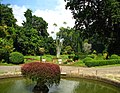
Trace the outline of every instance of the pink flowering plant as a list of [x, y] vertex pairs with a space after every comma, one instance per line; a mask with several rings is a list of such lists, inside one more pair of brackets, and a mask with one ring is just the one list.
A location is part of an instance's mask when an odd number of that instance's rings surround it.
[[38, 86], [41, 86], [45, 84], [49, 86], [52, 86], [54, 84], [58, 85], [60, 81], [60, 68], [57, 64], [47, 63], [33, 62], [32, 63], [28, 63], [23, 65], [21, 69], [22, 75], [29, 78], [29, 79], [33, 79], [31, 80], [36, 81]]

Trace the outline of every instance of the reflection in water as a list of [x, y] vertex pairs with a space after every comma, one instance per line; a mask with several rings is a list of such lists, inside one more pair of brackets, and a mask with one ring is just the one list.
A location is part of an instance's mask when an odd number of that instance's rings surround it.
[[[99, 82], [93, 81], [82, 79], [62, 79], [59, 86], [54, 86], [50, 88], [48, 93], [116, 93], [120, 93], [119, 90], [120, 92], [120, 89], [110, 85]], [[0, 79], [0, 93], [41, 93], [39, 92], [33, 92], [34, 86], [35, 86], [35, 82], [32, 82], [29, 80], [24, 79], [20, 78], [14, 78], [12, 79]]]

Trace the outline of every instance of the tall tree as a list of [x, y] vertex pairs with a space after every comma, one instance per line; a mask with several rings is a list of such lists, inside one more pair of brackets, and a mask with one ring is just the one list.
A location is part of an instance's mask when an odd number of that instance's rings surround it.
[[12, 8], [9, 7], [9, 4], [5, 5], [0, 3], [0, 24], [1, 26], [6, 25], [10, 27], [15, 26], [17, 24], [15, 22], [17, 21], [14, 17], [13, 13]]
[[[120, 25], [120, 2], [117, 0], [65, 0], [66, 3], [67, 1], [66, 8], [66, 9], [70, 9], [72, 11], [73, 15], [73, 16], [76, 20], [75, 24], [75, 28], [78, 30], [84, 30], [84, 35], [88, 38], [93, 38], [92, 40], [96, 38], [97, 40], [95, 41], [100, 41], [100, 42], [105, 44], [107, 47], [105, 48], [108, 48], [109, 45], [116, 42], [120, 44], [120, 39], [118, 35], [119, 33]], [[120, 49], [120, 46], [117, 45], [118, 48], [116, 49]], [[112, 51], [113, 53], [115, 52], [113, 51]], [[120, 51], [119, 52], [120, 54]]]
[[15, 19], [13, 14], [12, 7], [11, 9], [7, 3], [7, 5], [3, 4], [0, 3], [0, 49], [7, 53], [7, 54], [13, 51], [14, 50], [13, 45], [13, 41], [15, 33], [15, 29], [14, 28], [16, 25], [16, 19]]
[[44, 20], [43, 19], [43, 18], [35, 16], [36, 15], [32, 16], [32, 12], [29, 8], [25, 13], [24, 15], [26, 19], [26, 22], [23, 23], [23, 26], [28, 28], [29, 29], [33, 28], [37, 30], [39, 35], [40, 36], [47, 37], [49, 35], [47, 31], [47, 29], [48, 23]]
[[77, 53], [82, 52], [82, 42], [84, 38], [84, 36], [83, 38], [80, 32], [81, 31], [77, 31], [73, 28], [66, 27], [68, 28], [61, 27], [59, 32], [57, 34], [57, 38], [58, 36], [61, 40], [63, 37], [64, 42], [63, 40], [63, 46], [64, 50], [67, 46], [71, 46], [73, 50], [73, 51]]
[[48, 34], [47, 30], [47, 26], [48, 26], [47, 22], [40, 17], [32, 16], [32, 12], [29, 8], [25, 13], [24, 15], [26, 19], [25, 23], [24, 21], [23, 23], [23, 27], [17, 27], [16, 38], [14, 40], [14, 46], [16, 50], [21, 52], [25, 55], [29, 54], [30, 55], [34, 55], [39, 54], [39, 51], [38, 51], [40, 47], [45, 47], [43, 48], [47, 49], [46, 46], [48, 45], [46, 45], [47, 43], [46, 42], [49, 34]]
[[39, 35], [44, 37], [48, 37], [49, 33], [48, 35], [47, 29], [48, 23], [41, 17], [36, 17], [35, 14], [32, 18], [32, 27], [37, 30]]

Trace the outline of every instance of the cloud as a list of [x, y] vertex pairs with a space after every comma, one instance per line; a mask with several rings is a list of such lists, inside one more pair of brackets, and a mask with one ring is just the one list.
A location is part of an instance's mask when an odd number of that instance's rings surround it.
[[[33, 12], [33, 15], [35, 15], [39, 17], [42, 17], [48, 24], [48, 32], [51, 36], [55, 38], [56, 31], [57, 32], [58, 32], [60, 27], [65, 27], [65, 24], [64, 26], [63, 22], [67, 22], [66, 26], [73, 27], [74, 25], [74, 19], [72, 19], [72, 15], [70, 10], [65, 10], [65, 4], [64, 0], [58, 0], [58, 5], [56, 5], [56, 8], [52, 10], [49, 9], [43, 10], [38, 9]], [[14, 16], [15, 14], [15, 18], [18, 20], [17, 24], [21, 26], [22, 21], [25, 20], [24, 13], [27, 9], [25, 6], [21, 7], [20, 7], [16, 5], [14, 5], [13, 7], [12, 5]], [[57, 25], [57, 26], [55, 29], [53, 25], [55, 22]], [[54, 30], [54, 34], [51, 34], [51, 32], [53, 32]]]
[[22, 26], [23, 21], [25, 21], [24, 12], [28, 9], [24, 6], [20, 7], [16, 5], [12, 5], [9, 7], [12, 7], [14, 16], [17, 20], [17, 24], [20, 26]]

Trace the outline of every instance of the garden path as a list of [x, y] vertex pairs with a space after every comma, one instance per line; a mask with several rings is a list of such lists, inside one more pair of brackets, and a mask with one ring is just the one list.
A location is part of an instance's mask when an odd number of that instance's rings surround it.
[[[97, 76], [104, 77], [102, 78], [106, 77], [114, 79], [120, 81], [120, 66], [110, 67], [90, 67], [92, 68], [85, 67], [81, 67], [67, 66], [60, 66], [61, 70], [61, 73], [64, 74], [76, 74], [80, 75], [79, 74], [92, 76], [92, 75]], [[21, 66], [0, 66], [0, 75], [15, 74], [20, 74]]]

